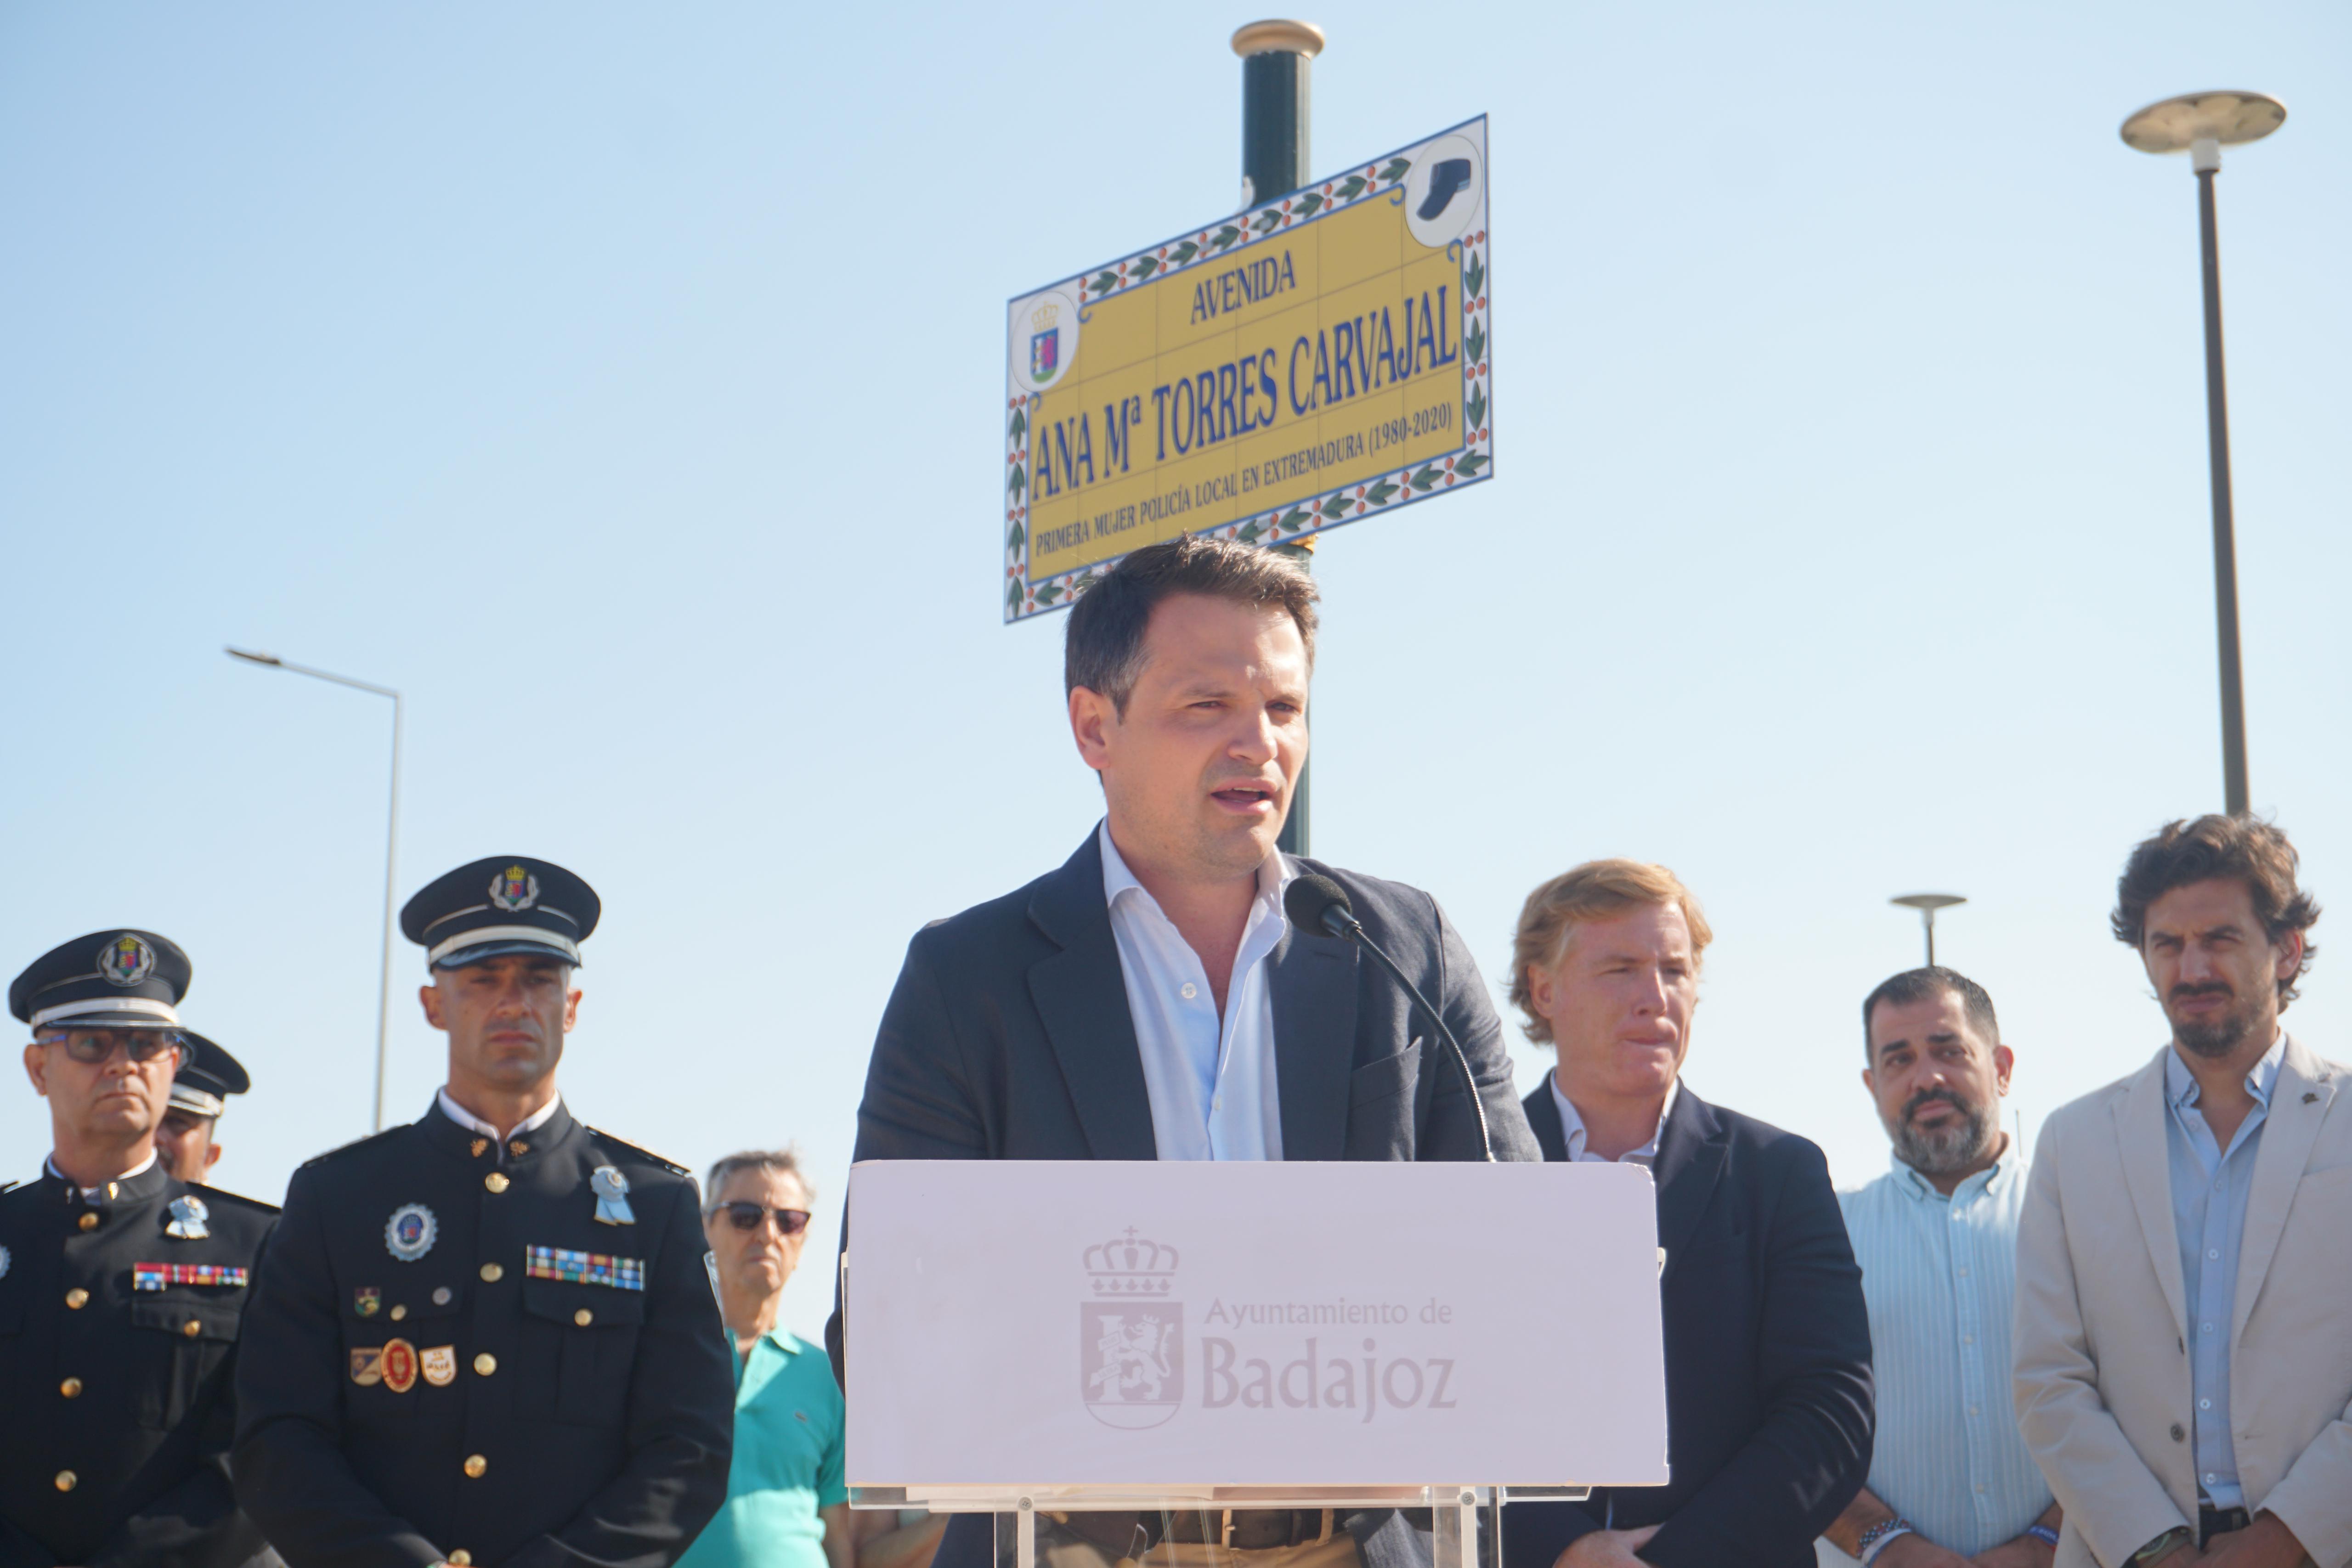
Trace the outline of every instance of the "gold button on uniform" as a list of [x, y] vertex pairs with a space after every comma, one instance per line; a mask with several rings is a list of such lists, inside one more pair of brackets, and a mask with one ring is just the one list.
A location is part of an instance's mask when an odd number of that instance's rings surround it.
[[79, 1310], [86, 1304], [89, 1299], [89, 1292], [86, 1289], [76, 1287], [68, 1291], [65, 1296], [65, 1302], [69, 1310]]
[[404, 1304], [396, 1304], [391, 1308], [389, 1315], [392, 1321], [400, 1321], [404, 1319], [407, 1314], [407, 1307]]
[[57, 1490], [62, 1492], [70, 1492], [78, 1483], [78, 1478], [73, 1470], [66, 1469], [57, 1473], [54, 1481]]
[[68, 1377], [59, 1385], [59, 1391], [62, 1396], [68, 1399], [78, 1397], [83, 1390], [82, 1381], [77, 1377]]
[[94, 1229], [100, 1223], [99, 1214], [86, 1210], [79, 1218], [79, 1228], [85, 1231]]
[[484, 1282], [496, 1283], [502, 1280], [503, 1269], [498, 1262], [487, 1262], [480, 1267], [479, 1277]]
[[453, 1292], [447, 1285], [436, 1288], [432, 1294], [432, 1300], [435, 1305], [447, 1305], [453, 1298]]
[[478, 1454], [467, 1456], [463, 1464], [464, 1474], [470, 1479], [478, 1479], [486, 1473], [488, 1466], [486, 1458]]
[[478, 1354], [473, 1360], [473, 1368], [478, 1375], [488, 1376], [494, 1374], [497, 1369], [497, 1362], [494, 1354], [485, 1352]]
[[182, 1331], [184, 1336], [192, 1338], [196, 1337], [200, 1334], [202, 1327], [200, 1320], [190, 1317], [184, 1323]]
[[456, 1549], [449, 1552], [446, 1561], [454, 1568], [470, 1568], [472, 1561], [469, 1552], [463, 1549]]
[[585, 1307], [577, 1310], [573, 1315], [575, 1325], [584, 1327], [588, 1326], [593, 1322], [593, 1312]]
[[494, 1194], [503, 1193], [510, 1185], [509, 1177], [502, 1172], [493, 1171], [486, 1176], [484, 1185], [488, 1191]]

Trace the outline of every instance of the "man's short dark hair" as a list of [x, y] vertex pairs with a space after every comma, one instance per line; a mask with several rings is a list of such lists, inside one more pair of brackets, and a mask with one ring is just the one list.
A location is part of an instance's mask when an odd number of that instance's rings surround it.
[[1085, 591], [1072, 610], [1066, 630], [1065, 695], [1081, 685], [1109, 697], [1121, 718], [1143, 666], [1145, 632], [1152, 612], [1162, 600], [1175, 593], [1200, 594], [1252, 605], [1277, 606], [1289, 613], [1299, 631], [1311, 671], [1315, 645], [1318, 592], [1311, 575], [1295, 560], [1271, 549], [1187, 534], [1130, 553]]
[[[2210, 814], [2192, 820], [2175, 820], [2134, 848], [2120, 878], [2110, 927], [2117, 940], [2139, 951], [2144, 946], [2147, 912], [2155, 901], [2168, 892], [2202, 881], [2230, 878], [2245, 883], [2267, 939], [2275, 944], [2289, 931], [2306, 932], [2321, 915], [2317, 902], [2295, 883], [2300, 857], [2284, 832], [2273, 824], [2252, 818]], [[2277, 982], [2281, 1008], [2297, 997], [2296, 984], [2316, 955], [2316, 946], [2305, 941], [2301, 962], [2293, 975]]]
[[1990, 1045], [2000, 1044], [2000, 1031], [1992, 999], [1980, 985], [1957, 971], [1940, 965], [1901, 971], [1880, 983], [1863, 1002], [1866, 1063], [1875, 1066], [1875, 1053], [1870, 1036], [1873, 1017], [1878, 1005], [1907, 1006], [1947, 994], [1959, 998], [1967, 1021]]

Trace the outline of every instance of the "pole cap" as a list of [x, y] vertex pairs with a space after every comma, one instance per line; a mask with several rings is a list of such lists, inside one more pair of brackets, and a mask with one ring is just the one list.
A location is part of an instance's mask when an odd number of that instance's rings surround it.
[[2267, 94], [2238, 90], [2215, 90], [2177, 96], [2147, 106], [2129, 116], [2120, 127], [2121, 140], [2136, 150], [2153, 154], [2187, 152], [2198, 141], [2210, 140], [2224, 146], [2251, 142], [2269, 136], [2282, 126], [2288, 113], [2284, 103]]
[[1969, 902], [1964, 896], [1947, 894], [1925, 893], [1896, 896], [1890, 899], [1890, 904], [1919, 910], [1929, 915], [1935, 911], [1958, 905]]
[[1298, 20], [1267, 19], [1245, 24], [1235, 31], [1230, 42], [1234, 52], [1242, 57], [1271, 52], [1294, 52], [1311, 58], [1321, 53], [1328, 40], [1322, 28], [1313, 24]]

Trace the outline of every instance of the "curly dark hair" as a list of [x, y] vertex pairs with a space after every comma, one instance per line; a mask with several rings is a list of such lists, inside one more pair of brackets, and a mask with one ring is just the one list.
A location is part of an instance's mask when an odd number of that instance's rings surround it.
[[[2306, 932], [2318, 919], [2321, 908], [2310, 894], [2297, 888], [2298, 854], [2284, 832], [2273, 824], [2252, 818], [2210, 814], [2191, 820], [2176, 820], [2135, 847], [2120, 877], [2110, 928], [2117, 940], [2137, 950], [2143, 946], [2147, 909], [2165, 892], [2202, 881], [2231, 878], [2245, 883], [2267, 937], [2274, 942], [2289, 931]], [[2281, 1008], [2297, 997], [2296, 983], [2307, 970], [2318, 949], [2306, 939], [2295, 974], [2277, 982]]]

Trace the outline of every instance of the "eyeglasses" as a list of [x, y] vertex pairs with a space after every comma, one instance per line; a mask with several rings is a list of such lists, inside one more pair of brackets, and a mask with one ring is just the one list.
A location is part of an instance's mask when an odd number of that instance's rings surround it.
[[811, 1217], [808, 1211], [792, 1208], [773, 1207], [749, 1201], [737, 1201], [716, 1205], [705, 1211], [709, 1218], [723, 1213], [735, 1229], [749, 1233], [761, 1228], [769, 1213], [774, 1215], [780, 1233], [786, 1237], [800, 1235], [805, 1228]]
[[178, 1033], [167, 1029], [75, 1030], [44, 1036], [45, 1043], [62, 1044], [74, 1061], [88, 1065], [100, 1065], [111, 1060], [119, 1048], [135, 1063], [147, 1063], [169, 1051], [176, 1056], [184, 1050]]

